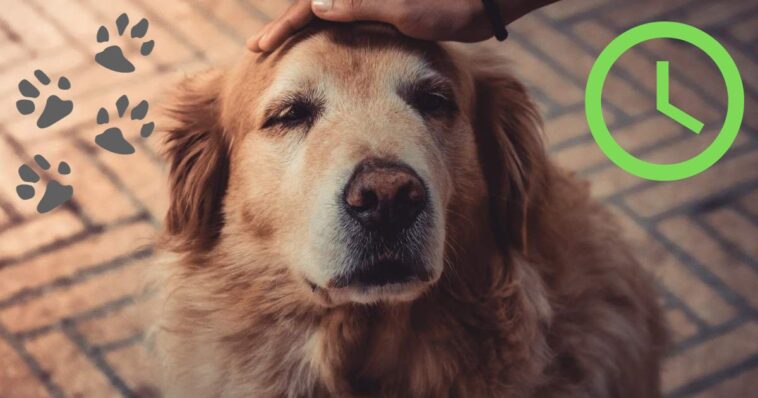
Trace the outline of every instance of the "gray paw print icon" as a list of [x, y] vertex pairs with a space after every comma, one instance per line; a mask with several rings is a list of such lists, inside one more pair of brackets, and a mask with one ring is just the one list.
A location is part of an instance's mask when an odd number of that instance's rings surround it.
[[[49, 95], [46, 100], [44, 107], [37, 120], [37, 127], [42, 128], [46, 128], [51, 126], [66, 117], [73, 111], [73, 102], [70, 100], [65, 100], [56, 95]], [[19, 92], [26, 98], [17, 101], [16, 104], [17, 109], [22, 115], [28, 115], [34, 112], [37, 107], [35, 103], [41, 94], [37, 86], [25, 79], [18, 83]], [[38, 82], [43, 86], [49, 86], [52, 80], [41, 70], [35, 70], [34, 74]], [[58, 90], [65, 91], [71, 89], [71, 83], [66, 77], [62, 76], [57, 83]]]
[[[117, 45], [111, 45], [95, 55], [95, 59], [97, 63], [106, 68], [113, 71], [123, 73], [130, 73], [135, 71], [135, 66], [125, 55], [122, 49]], [[132, 28], [129, 36], [133, 39], [141, 39], [147, 34], [149, 23], [144, 17], [136, 24]], [[117, 32], [119, 36], [123, 36], [129, 24], [129, 20], [128, 15], [124, 13], [119, 16], [116, 21]], [[108, 30], [105, 26], [101, 26], [97, 33], [97, 43], [105, 43], [110, 41], [111, 36]], [[139, 49], [142, 56], [147, 56], [152, 52], [155, 43], [152, 39], [144, 42]]]
[[[73, 187], [69, 185], [64, 185], [54, 179], [47, 184], [37, 207], [38, 213], [46, 213], [60, 206], [71, 199], [73, 195]], [[19, 168], [18, 172], [19, 176], [26, 184], [21, 184], [16, 187], [17, 195], [23, 200], [29, 200], [36, 196], [36, 190], [32, 184], [39, 183], [41, 179], [38, 173], [33, 170], [29, 165], [25, 164]], [[47, 171], [52, 167], [44, 156], [37, 154], [34, 158], [35, 163], [43, 170]], [[57, 169], [58, 174], [64, 176], [70, 174], [71, 170], [70, 166], [65, 162], [60, 162]]]
[[[113, 153], [123, 155], [129, 155], [135, 153], [135, 148], [125, 137], [120, 127], [107, 127], [105, 131], [95, 137], [96, 144], [102, 148]], [[141, 122], [140, 135], [143, 138], [148, 138], [152, 133], [155, 127], [155, 122], [144, 122], [150, 106], [146, 100], [142, 100], [137, 105], [133, 107], [129, 117], [132, 121]], [[126, 95], [122, 95], [116, 102], [116, 106], [117, 114], [119, 119], [124, 118], [130, 101]], [[96, 121], [98, 125], [108, 125], [113, 122], [110, 117], [108, 112], [105, 108], [101, 108], [98, 112]]]

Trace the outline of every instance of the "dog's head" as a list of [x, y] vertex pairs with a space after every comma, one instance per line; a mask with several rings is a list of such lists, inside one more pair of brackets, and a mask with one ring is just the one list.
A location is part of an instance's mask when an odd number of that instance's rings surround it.
[[[544, 156], [538, 135], [536, 114], [521, 85], [497, 65], [435, 44], [408, 39], [383, 26], [360, 25], [319, 25], [293, 38], [274, 54], [262, 57], [250, 55], [229, 71], [214, 71], [185, 81], [174, 109], [178, 125], [168, 133], [168, 154], [171, 166], [172, 197], [167, 220], [168, 235], [176, 251], [198, 254], [222, 252], [240, 267], [274, 266], [287, 270], [307, 291], [322, 294], [331, 303], [413, 300], [440, 278], [455, 247], [454, 238], [483, 227], [506, 246], [525, 246], [522, 235], [530, 192]], [[492, 225], [476, 225], [474, 214], [486, 214]]]

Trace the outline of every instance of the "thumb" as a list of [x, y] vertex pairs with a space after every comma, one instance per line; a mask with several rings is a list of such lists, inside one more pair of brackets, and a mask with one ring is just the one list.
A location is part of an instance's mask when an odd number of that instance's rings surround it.
[[312, 9], [315, 15], [322, 19], [337, 22], [364, 21], [376, 21], [380, 22], [393, 23], [393, 19], [389, 10], [393, 8], [388, 6], [386, 1], [358, 0], [312, 0]]

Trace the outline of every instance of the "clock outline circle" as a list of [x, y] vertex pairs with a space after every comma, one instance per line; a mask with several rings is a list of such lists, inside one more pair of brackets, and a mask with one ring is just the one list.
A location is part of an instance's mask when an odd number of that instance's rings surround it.
[[[723, 157], [732, 145], [740, 130], [744, 113], [744, 88], [737, 65], [726, 49], [714, 38], [705, 32], [693, 26], [677, 22], [660, 21], [642, 24], [627, 30], [610, 42], [600, 54], [592, 67], [588, 78], [585, 96], [585, 111], [590, 131], [598, 145], [608, 158], [619, 167], [633, 175], [650, 180], [661, 181], [673, 181], [685, 179], [701, 173], [711, 167]], [[727, 93], [727, 109], [723, 125], [716, 138], [707, 148], [689, 159], [676, 163], [654, 163], [640, 159], [629, 153], [614, 140], [605, 122], [602, 111], [602, 93], [606, 78], [612, 67], [620, 57], [634, 46], [653, 39], [675, 39], [689, 43], [708, 55], [718, 68], [724, 80]]]

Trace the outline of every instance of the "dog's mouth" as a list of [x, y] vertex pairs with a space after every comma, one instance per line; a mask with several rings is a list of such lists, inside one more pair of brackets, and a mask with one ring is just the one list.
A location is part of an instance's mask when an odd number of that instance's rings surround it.
[[398, 258], [381, 258], [372, 262], [361, 262], [347, 271], [329, 280], [323, 287], [309, 280], [305, 279], [312, 291], [326, 300], [330, 304], [336, 304], [348, 302], [359, 303], [373, 303], [381, 301], [409, 301], [415, 299], [435, 281], [435, 274], [427, 269], [421, 261], [404, 261]]
[[375, 287], [379, 287], [396, 284], [404, 284], [414, 282], [427, 282], [432, 279], [432, 275], [423, 264], [416, 261], [405, 261], [395, 258], [385, 258], [375, 261], [362, 263], [345, 273], [330, 280], [327, 286], [329, 288], [364, 287], [364, 288]]

